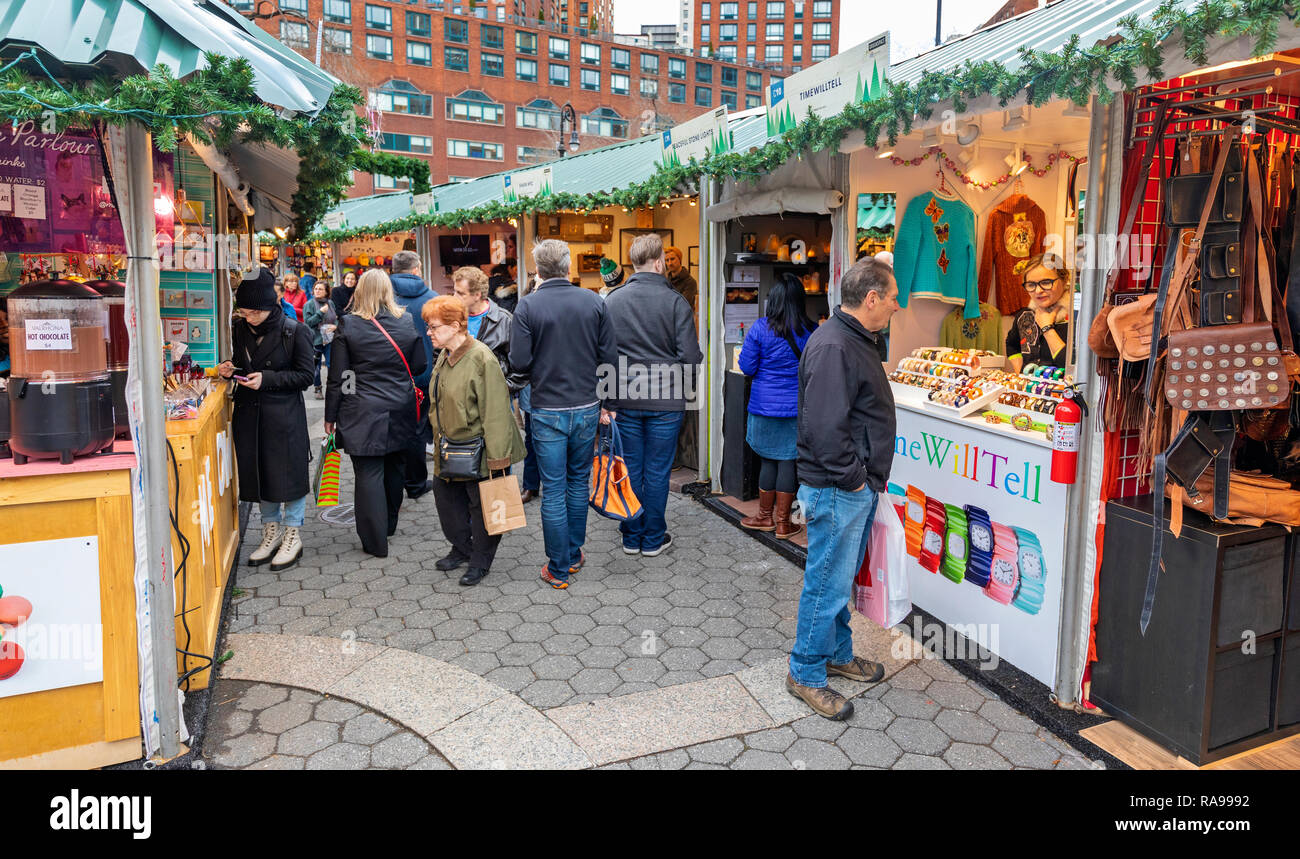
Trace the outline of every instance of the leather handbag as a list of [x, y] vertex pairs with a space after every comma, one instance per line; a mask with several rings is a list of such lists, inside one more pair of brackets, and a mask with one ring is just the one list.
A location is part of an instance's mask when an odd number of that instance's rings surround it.
[[[1230, 473], [1227, 516], [1217, 517], [1222, 521], [1270, 522], [1293, 527], [1300, 526], [1300, 491], [1293, 490], [1287, 481], [1256, 474], [1234, 471]], [[1184, 506], [1213, 516], [1214, 477], [1207, 474], [1195, 483], [1194, 493], [1177, 488]]]
[[438, 451], [439, 463], [438, 476], [443, 479], [480, 480], [483, 476], [483, 462], [486, 443], [481, 435], [462, 442], [455, 442], [448, 439], [441, 427], [440, 414], [440, 375], [434, 374], [434, 412], [438, 430]]
[[1129, 362], [1142, 362], [1149, 358], [1151, 351], [1154, 305], [1157, 297], [1156, 293], [1146, 293], [1124, 304], [1116, 304], [1106, 317], [1105, 321], [1115, 347], [1116, 357]]

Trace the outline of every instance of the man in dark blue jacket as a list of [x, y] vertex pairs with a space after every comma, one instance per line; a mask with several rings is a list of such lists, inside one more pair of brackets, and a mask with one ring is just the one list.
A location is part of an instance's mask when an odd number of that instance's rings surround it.
[[616, 367], [618, 359], [614, 328], [604, 301], [593, 292], [572, 284], [569, 279], [571, 260], [568, 245], [560, 240], [544, 240], [536, 244], [533, 254], [541, 284], [519, 301], [513, 321], [509, 355], [511, 370], [531, 378], [531, 423], [535, 436], [534, 445], [541, 474], [543, 535], [548, 560], [540, 577], [553, 588], [564, 589], [583, 564], [591, 466], [598, 422], [609, 422], [613, 414], [602, 411], [597, 386], [603, 367]]
[[685, 409], [697, 407], [694, 384], [699, 363], [703, 360], [691, 306], [666, 278], [665, 250], [660, 236], [651, 232], [634, 240], [627, 252], [635, 270], [625, 283], [608, 294], [606, 301], [620, 352], [617, 373], [606, 378], [617, 383], [617, 389], [606, 394], [608, 408], [618, 413], [617, 422], [632, 490], [642, 505], [642, 516], [620, 523], [625, 554], [655, 557], [672, 544], [665, 518], [669, 481]]
[[879, 682], [884, 666], [853, 655], [849, 607], [852, 583], [863, 561], [879, 494], [885, 492], [894, 454], [896, 419], [893, 396], [884, 368], [880, 332], [898, 309], [898, 288], [890, 267], [865, 258], [848, 270], [841, 283], [841, 304], [808, 340], [800, 362], [798, 436], [799, 502], [807, 523], [808, 550], [787, 688], [821, 716], [841, 721], [853, 713], [852, 703], [826, 684], [828, 673], [862, 682]]
[[432, 442], [432, 432], [428, 419], [430, 401], [427, 395], [434, 360], [432, 343], [421, 315], [423, 305], [435, 295], [422, 279], [421, 263], [418, 253], [404, 249], [393, 256], [391, 279], [397, 303], [406, 309], [426, 352], [426, 370], [413, 378], [417, 387], [427, 393], [420, 410], [420, 432], [416, 441], [407, 452], [405, 475], [405, 487], [408, 495], [413, 501], [432, 489], [432, 483], [428, 477], [425, 446]]

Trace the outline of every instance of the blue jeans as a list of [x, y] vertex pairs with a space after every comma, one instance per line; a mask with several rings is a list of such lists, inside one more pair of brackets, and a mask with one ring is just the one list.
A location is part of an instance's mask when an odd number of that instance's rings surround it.
[[798, 684], [819, 689], [827, 685], [826, 663], [845, 664], [853, 659], [849, 604], [852, 592], [852, 584], [865, 556], [878, 496], [869, 486], [856, 493], [833, 487], [817, 489], [802, 484], [798, 491], [798, 501], [806, 519], [808, 546], [803, 589], [800, 597], [795, 640], [790, 659], [790, 672]]
[[531, 412], [531, 385], [525, 386], [518, 396], [519, 407], [524, 417], [525, 447], [526, 455], [523, 465], [523, 472], [522, 489], [536, 493], [540, 490], [540, 472], [538, 467], [534, 441]]
[[263, 522], [282, 522], [288, 527], [300, 527], [304, 524], [306, 506], [308, 495], [297, 500], [283, 503], [283, 518], [281, 514], [281, 503], [275, 502], [259, 502], [261, 517]]
[[684, 417], [684, 412], [656, 411], [625, 409], [618, 412], [617, 422], [632, 490], [642, 505], [642, 515], [620, 524], [624, 547], [653, 551], [662, 545], [666, 533], [665, 509], [669, 490], [669, 480], [676, 452], [678, 437]]
[[531, 423], [536, 436], [534, 442], [542, 487], [541, 511], [545, 549], [551, 574], [557, 579], [567, 580], [570, 568], [579, 565], [585, 539], [592, 461], [600, 411], [599, 404], [588, 408], [571, 410], [533, 409]]

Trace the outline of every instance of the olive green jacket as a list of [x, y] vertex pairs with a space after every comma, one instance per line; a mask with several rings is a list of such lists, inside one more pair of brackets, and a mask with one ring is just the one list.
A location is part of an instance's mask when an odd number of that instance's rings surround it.
[[[441, 447], [442, 432], [452, 442], [463, 442], [482, 435], [485, 444], [484, 467], [491, 471], [501, 471], [525, 458], [525, 447], [512, 411], [510, 393], [496, 357], [489, 347], [469, 337], [455, 352], [442, 351], [434, 367], [430, 384], [430, 421], [433, 428], [435, 447]], [[440, 473], [441, 456], [434, 456], [434, 474]]]

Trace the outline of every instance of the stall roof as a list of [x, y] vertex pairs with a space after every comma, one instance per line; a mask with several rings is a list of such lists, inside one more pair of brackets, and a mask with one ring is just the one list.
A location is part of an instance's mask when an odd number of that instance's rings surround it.
[[[915, 85], [926, 71], [949, 71], [960, 67], [966, 62], [996, 61], [1012, 72], [1021, 65], [1019, 47], [1026, 46], [1045, 52], [1055, 52], [1064, 47], [1073, 35], [1079, 34], [1081, 47], [1089, 47], [1116, 35], [1120, 18], [1135, 16], [1140, 20], [1148, 20], [1161, 4], [1162, 0], [1059, 0], [1047, 6], [1029, 11], [890, 66], [889, 80]], [[1196, 0], [1177, 0], [1177, 4], [1190, 9], [1196, 5]]]
[[345, 225], [371, 225], [383, 223], [403, 218], [412, 213], [413, 196], [410, 191], [374, 195], [349, 199], [345, 200], [331, 211], [330, 215], [343, 214]]
[[339, 82], [226, 5], [212, 0], [0, 0], [0, 53], [10, 55], [28, 46], [40, 49], [61, 68], [50, 68], [53, 73], [75, 75], [94, 71], [128, 75], [146, 72], [161, 63], [180, 79], [205, 66], [205, 51], [247, 60], [255, 71], [254, 90], [265, 103], [293, 112], [314, 115], [324, 108], [330, 95]]

